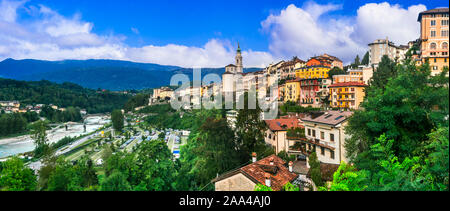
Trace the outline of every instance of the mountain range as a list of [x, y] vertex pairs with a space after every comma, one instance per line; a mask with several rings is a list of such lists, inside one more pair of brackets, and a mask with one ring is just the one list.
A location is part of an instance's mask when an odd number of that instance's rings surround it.
[[[18, 80], [33, 81], [47, 80], [53, 82], [60, 83], [69, 82], [77, 84], [87, 88], [96, 89], [106, 89], [115, 91], [124, 90], [139, 90], [169, 85], [172, 76], [179, 73], [187, 74], [192, 79], [192, 75], [193, 69], [174, 66], [163, 65], [147, 63], [138, 63], [126, 61], [112, 60], [75, 60], [53, 61], [34, 60], [30, 59], [22, 60], [6, 59], [0, 63], [0, 78], [6, 78]], [[202, 77], [207, 74], [212, 73], [221, 75], [225, 70], [225, 68], [202, 68]], [[260, 70], [260, 68], [245, 68], [243, 72], [252, 72]]]

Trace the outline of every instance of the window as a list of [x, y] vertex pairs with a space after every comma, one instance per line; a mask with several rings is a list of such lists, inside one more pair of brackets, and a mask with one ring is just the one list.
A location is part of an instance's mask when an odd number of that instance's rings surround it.
[[437, 47], [436, 43], [431, 43], [430, 45], [430, 49], [436, 49], [436, 45]]
[[324, 132], [320, 132], [321, 139], [323, 140], [324, 138]]
[[308, 129], [308, 135], [311, 136], [311, 129]]
[[330, 134], [330, 141], [333, 142], [334, 142], [334, 134]]
[[441, 36], [444, 37], [449, 37], [449, 31], [447, 30], [442, 30], [441, 32]]
[[431, 26], [435, 26], [436, 24], [436, 20], [431, 20]]
[[442, 49], [448, 49], [448, 43], [446, 42], [445, 41], [442, 45]]
[[323, 147], [321, 147], [321, 155], [325, 155], [325, 148]]
[[431, 31], [431, 37], [436, 37], [436, 31]]
[[444, 25], [449, 25], [449, 20], [441, 20], [441, 25], [446, 26]]
[[316, 137], [316, 133], [315, 132], [317, 131], [313, 130], [312, 131], [312, 136], [315, 137]]
[[335, 158], [335, 155], [333, 150], [330, 150], [330, 158], [333, 159]]
[[432, 70], [438, 70], [438, 67], [436, 66], [432, 66]]

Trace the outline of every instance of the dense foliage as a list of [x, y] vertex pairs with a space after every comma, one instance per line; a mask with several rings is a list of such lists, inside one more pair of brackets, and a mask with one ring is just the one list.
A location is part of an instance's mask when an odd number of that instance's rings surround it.
[[86, 109], [88, 113], [99, 113], [110, 112], [114, 109], [122, 108], [131, 95], [115, 93], [108, 91], [96, 91], [91, 89], [87, 89], [75, 84], [67, 83], [58, 84], [47, 81], [30, 82], [5, 79], [0, 78], [0, 100], [18, 100], [24, 105], [47, 104], [53, 104], [63, 108], [71, 107], [77, 107], [82, 109]]
[[366, 90], [367, 94], [365, 100], [362, 104], [363, 110], [355, 111], [354, 115], [350, 118], [346, 130], [352, 137], [346, 141], [345, 147], [347, 154], [357, 171], [352, 168], [343, 166], [340, 172], [334, 175], [335, 179], [330, 190], [448, 190], [449, 167], [448, 144], [449, 89], [448, 68], [444, 68], [441, 74], [432, 76], [428, 63], [418, 67], [409, 58], [402, 64], [396, 64], [384, 57], [373, 77], [372, 86]]
[[425, 148], [431, 151], [428, 155], [420, 156], [407, 157], [401, 160], [396, 156], [392, 147], [394, 146], [394, 140], [387, 140], [384, 134], [378, 139], [378, 143], [371, 146], [369, 153], [377, 157], [374, 161], [373, 169], [364, 169], [356, 170], [353, 166], [343, 163], [335, 174], [330, 188], [321, 187], [320, 190], [343, 191], [358, 191], [362, 190], [377, 191], [449, 191], [449, 137], [448, 128], [441, 128], [433, 132], [429, 136], [429, 143]]
[[79, 108], [69, 107], [65, 109], [67, 110], [62, 111], [53, 109], [53, 108], [47, 105], [42, 108], [42, 110], [39, 115], [43, 117], [44, 117], [52, 122], [80, 122], [82, 119]]
[[33, 171], [29, 168], [25, 166], [22, 160], [16, 157], [9, 159], [0, 165], [3, 165], [0, 169], [0, 191], [31, 191], [36, 189], [36, 177]]
[[309, 107], [305, 107], [301, 106], [297, 103], [289, 101], [287, 102], [286, 102], [282, 105], [280, 107], [281, 114], [279, 115], [283, 115], [289, 112], [298, 113], [307, 113], [311, 111], [316, 111], [321, 109], [319, 108], [314, 108], [310, 106]]
[[124, 106], [124, 109], [127, 113], [129, 111], [133, 111], [135, 108], [148, 105], [149, 101], [150, 94], [137, 94], [128, 100]]
[[111, 119], [113, 126], [114, 130], [122, 132], [121, 131], [123, 130], [124, 126], [124, 116], [121, 110], [114, 110], [111, 115]]

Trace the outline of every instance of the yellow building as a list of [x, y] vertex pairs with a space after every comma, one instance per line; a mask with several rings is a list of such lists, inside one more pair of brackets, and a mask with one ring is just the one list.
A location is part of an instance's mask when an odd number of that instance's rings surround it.
[[420, 39], [421, 43], [421, 57], [422, 63], [427, 62], [430, 64], [431, 70], [433, 75], [440, 73], [445, 66], [449, 67], [449, 52], [448, 48], [449, 42], [449, 8], [438, 8], [436, 9], [428, 10], [420, 13], [418, 19], [421, 24], [421, 35]]
[[328, 67], [304, 67], [296, 70], [296, 77], [298, 78], [305, 79], [324, 78], [328, 78], [328, 73], [330, 70], [330, 68]]
[[287, 101], [295, 102], [299, 102], [300, 98], [301, 91], [300, 80], [298, 79], [294, 80], [291, 80], [286, 82], [284, 90], [284, 102], [289, 102]]
[[342, 83], [336, 83], [330, 86], [329, 85], [330, 93], [330, 106], [334, 108], [340, 108], [359, 109], [360, 104], [363, 102], [365, 94], [364, 89], [368, 86], [363, 83], [359, 82], [346, 82]]
[[328, 78], [328, 73], [331, 69], [331, 65], [328, 61], [316, 59], [317, 58], [312, 58], [307, 62], [305, 66], [296, 70], [296, 77], [302, 79], [307, 79], [324, 78]]

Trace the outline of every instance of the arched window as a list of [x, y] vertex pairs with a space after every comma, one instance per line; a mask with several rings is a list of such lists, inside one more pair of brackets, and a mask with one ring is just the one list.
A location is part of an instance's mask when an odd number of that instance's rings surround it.
[[430, 49], [436, 49], [436, 43], [431, 43], [430, 45]]
[[449, 43], [446, 42], [442, 43], [442, 49], [448, 49], [448, 44]]

